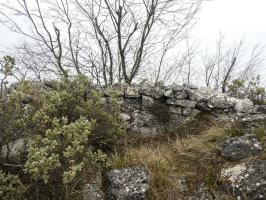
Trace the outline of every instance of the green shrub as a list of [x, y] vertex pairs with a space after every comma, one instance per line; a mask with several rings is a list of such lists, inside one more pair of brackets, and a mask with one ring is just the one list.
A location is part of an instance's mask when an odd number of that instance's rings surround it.
[[111, 151], [116, 141], [125, 131], [125, 129], [119, 118], [120, 108], [112, 91], [110, 91], [111, 96], [106, 104], [101, 99], [102, 95], [92, 87], [90, 81], [85, 77], [79, 77], [72, 80], [68, 79], [63, 79], [55, 83], [52, 88], [46, 88], [42, 85], [31, 82], [25, 81], [17, 85], [16, 89], [9, 94], [7, 100], [0, 107], [0, 122], [6, 125], [4, 130], [0, 130], [6, 135], [5, 143], [19, 137], [26, 137], [29, 141], [28, 155], [25, 162], [24, 171], [31, 178], [24, 180], [30, 185], [27, 193], [27, 197], [32, 198], [30, 190], [34, 190], [34, 192], [41, 192], [40, 196], [45, 195], [54, 198], [59, 195], [63, 195], [65, 199], [70, 198], [72, 193], [81, 188], [88, 174], [95, 170], [99, 170], [108, 165], [108, 158], [107, 154]]
[[16, 200], [23, 199], [22, 197], [23, 191], [24, 193], [25, 189], [23, 185], [20, 181], [18, 177], [13, 175], [4, 173], [1, 169], [0, 172], [0, 199], [3, 200]]

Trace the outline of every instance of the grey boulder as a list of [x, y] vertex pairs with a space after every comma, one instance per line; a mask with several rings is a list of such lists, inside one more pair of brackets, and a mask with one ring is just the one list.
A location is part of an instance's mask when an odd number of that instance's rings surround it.
[[266, 199], [266, 161], [264, 160], [258, 160], [256, 161], [239, 164], [232, 167], [229, 167], [225, 169], [222, 169], [221, 174], [221, 181], [225, 189], [230, 192], [239, 200], [243, 200], [247, 199], [252, 200]]
[[1, 157], [6, 158], [8, 158], [9, 161], [15, 162], [19, 162], [23, 155], [25, 155], [27, 150], [27, 145], [25, 139], [21, 138], [20, 138], [11, 142], [6, 145], [3, 146], [1, 150]]
[[236, 104], [235, 105], [235, 109], [236, 113], [254, 113], [255, 111], [253, 103], [248, 99], [235, 99]]
[[107, 177], [109, 184], [108, 190], [107, 193], [107, 199], [112, 200], [143, 200], [147, 199], [147, 192], [149, 188], [149, 173], [145, 168], [141, 167], [133, 167], [131, 168], [119, 169], [113, 170], [107, 173]]
[[262, 147], [259, 141], [257, 140], [255, 135], [245, 135], [247, 136], [235, 137], [227, 140], [218, 144], [217, 148], [223, 157], [231, 161], [236, 161], [258, 155], [262, 152]]

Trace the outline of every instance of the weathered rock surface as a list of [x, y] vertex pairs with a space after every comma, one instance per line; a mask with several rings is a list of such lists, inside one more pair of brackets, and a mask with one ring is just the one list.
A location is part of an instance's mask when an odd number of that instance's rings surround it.
[[253, 200], [266, 199], [266, 161], [264, 160], [260, 160], [256, 161], [239, 164], [222, 170], [221, 173], [221, 180], [226, 190], [232, 192], [232, 194], [240, 200], [245, 200], [246, 199]]
[[131, 116], [127, 114], [123, 113], [122, 112], [119, 116], [119, 117], [123, 122], [127, 122], [131, 120]]
[[102, 176], [100, 172], [97, 172], [95, 175], [94, 180], [87, 184], [85, 186], [83, 190], [83, 200], [103, 200], [105, 199], [105, 195], [101, 188], [102, 186]]
[[144, 111], [137, 111], [133, 113], [133, 115], [134, 121], [130, 124], [130, 128], [132, 132], [140, 134], [143, 136], [149, 137], [150, 136], [154, 136], [159, 134], [162, 133], [163, 129], [158, 123], [158, 121], [155, 116], [154, 117], [151, 113]]
[[186, 100], [182, 100], [168, 99], [167, 102], [167, 104], [172, 105], [180, 106], [181, 107], [194, 108], [196, 106], [197, 102], [195, 101]]
[[6, 158], [13, 162], [19, 162], [23, 155], [26, 154], [27, 149], [27, 145], [25, 139], [21, 138], [19, 138], [7, 144], [9, 145], [4, 145], [1, 150], [1, 157]]
[[236, 161], [258, 155], [262, 152], [262, 147], [259, 141], [258, 142], [255, 135], [245, 135], [247, 136], [235, 137], [227, 140], [217, 145], [217, 149], [218, 149], [222, 156], [229, 160], [234, 161]]
[[139, 94], [155, 98], [155, 99], [159, 99], [163, 97], [164, 95], [164, 90], [157, 87], [143, 87], [139, 88]]
[[147, 108], [152, 108], [154, 105], [154, 101], [156, 101], [152, 98], [148, 96], [144, 96], [143, 94], [142, 99], [142, 105]]
[[235, 111], [238, 113], [255, 113], [255, 109], [253, 103], [248, 99], [235, 99], [236, 104], [235, 107]]
[[190, 83], [183, 83], [183, 86], [190, 89], [195, 90], [199, 89], [197, 88], [199, 87], [195, 85]]
[[107, 177], [109, 184], [107, 195], [107, 199], [112, 200], [145, 200], [147, 197], [147, 192], [149, 188], [149, 173], [145, 168], [141, 167], [132, 167], [134, 168], [129, 168], [117, 170], [113, 170], [107, 173]]

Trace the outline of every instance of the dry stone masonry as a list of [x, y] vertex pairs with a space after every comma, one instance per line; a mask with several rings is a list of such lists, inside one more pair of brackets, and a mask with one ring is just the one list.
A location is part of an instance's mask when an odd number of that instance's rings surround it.
[[[246, 121], [251, 117], [252, 122], [255, 114], [258, 114], [258, 121], [261, 121], [260, 118], [266, 118], [266, 116], [262, 113], [266, 113], [266, 109], [264, 106], [258, 107], [254, 107], [252, 102], [248, 99], [238, 99], [231, 97], [227, 94], [216, 92], [208, 88], [199, 88], [196, 86], [185, 82], [182, 86], [178, 85], [168, 86], [161, 85], [155, 86], [148, 82], [143, 82], [138, 85], [127, 85], [119, 84], [112, 86], [118, 95], [119, 101], [122, 107], [121, 119], [127, 123], [130, 131], [137, 133], [143, 136], [154, 136], [163, 133], [169, 133], [176, 132], [179, 125], [194, 118], [199, 113], [204, 113], [226, 117], [231, 120], [237, 118], [244, 123]], [[107, 101], [109, 96], [108, 91], [103, 91], [103, 101]]]

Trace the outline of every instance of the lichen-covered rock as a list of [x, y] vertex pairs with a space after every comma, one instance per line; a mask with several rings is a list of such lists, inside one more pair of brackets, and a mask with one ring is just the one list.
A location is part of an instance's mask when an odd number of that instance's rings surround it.
[[259, 141], [258, 142], [255, 135], [245, 135], [247, 136], [235, 137], [227, 140], [217, 145], [217, 149], [218, 149], [222, 156], [229, 160], [234, 161], [236, 161], [258, 155], [262, 152], [262, 147]]
[[156, 87], [151, 87], [143, 86], [145, 87], [140, 87], [138, 91], [139, 93], [139, 94], [151, 97], [157, 99], [159, 99], [163, 97], [164, 95], [164, 90], [160, 88]]
[[244, 199], [253, 200], [266, 199], [266, 161], [264, 160], [258, 160], [256, 161], [239, 164], [222, 170], [221, 173], [221, 181], [223, 184], [226, 190], [232, 192], [232, 194], [240, 200], [246, 200]]
[[190, 89], [195, 90], [199, 89], [197, 88], [199, 87], [195, 85], [190, 83], [183, 83], [183, 86]]
[[123, 122], [127, 122], [131, 120], [131, 116], [125, 113], [121, 113], [119, 116], [119, 117]]
[[147, 108], [152, 108], [154, 105], [154, 99], [151, 97], [143, 95], [142, 98], [142, 105]]
[[105, 198], [104, 192], [103, 192], [101, 188], [102, 186], [102, 177], [101, 172], [97, 172], [95, 175], [94, 180], [93, 179], [90, 183], [86, 184], [83, 190], [83, 200], [104, 200]]
[[266, 119], [266, 114], [243, 114], [245, 115], [238, 116], [238, 120], [242, 127], [248, 130], [253, 131], [257, 128], [258, 128], [265, 123]]
[[196, 102], [197, 100], [197, 106], [196, 106], [199, 110], [204, 111], [222, 112], [226, 113], [230, 112], [234, 112], [235, 103], [235, 99], [228, 96], [228, 95], [221, 93], [215, 92], [212, 90], [208, 88], [204, 88], [197, 90], [192, 94], [195, 96], [191, 97], [189, 97], [195, 99]]
[[139, 98], [140, 96], [139, 92], [138, 91], [138, 87], [136, 86], [128, 86], [125, 90], [125, 97], [128, 98]]
[[254, 113], [255, 111], [253, 103], [248, 99], [235, 99], [236, 104], [235, 105], [235, 111], [238, 113]]
[[164, 92], [164, 96], [167, 98], [174, 98], [174, 92], [171, 90], [167, 90]]
[[188, 98], [188, 96], [186, 92], [184, 91], [180, 91], [182, 92], [175, 92], [174, 95], [174, 99], [179, 100], [187, 100]]
[[14, 162], [19, 162], [23, 155], [25, 155], [27, 150], [27, 146], [26, 142], [24, 138], [19, 138], [7, 144], [9, 145], [4, 145], [1, 150], [1, 157], [10, 159], [8, 160]]
[[107, 178], [109, 183], [108, 188], [107, 195], [107, 199], [112, 200], [145, 200], [147, 197], [147, 192], [149, 188], [149, 173], [145, 168], [141, 167], [132, 167], [134, 168], [129, 168], [117, 170], [113, 170], [107, 173]]
[[172, 91], [175, 93], [184, 91], [184, 87], [182, 86], [175, 85], [173, 86], [172, 87]]
[[180, 106], [182, 107], [193, 108], [195, 107], [197, 103], [196, 101], [184, 100], [168, 99], [167, 102], [167, 104], [172, 105]]
[[150, 113], [146, 111], [137, 111], [133, 113], [133, 122], [134, 123], [130, 124], [130, 130], [134, 133], [141, 135], [145, 137], [152, 137], [159, 134], [163, 132], [163, 126], [162, 128], [159, 124], [158, 118], [157, 120], [156, 117]]

